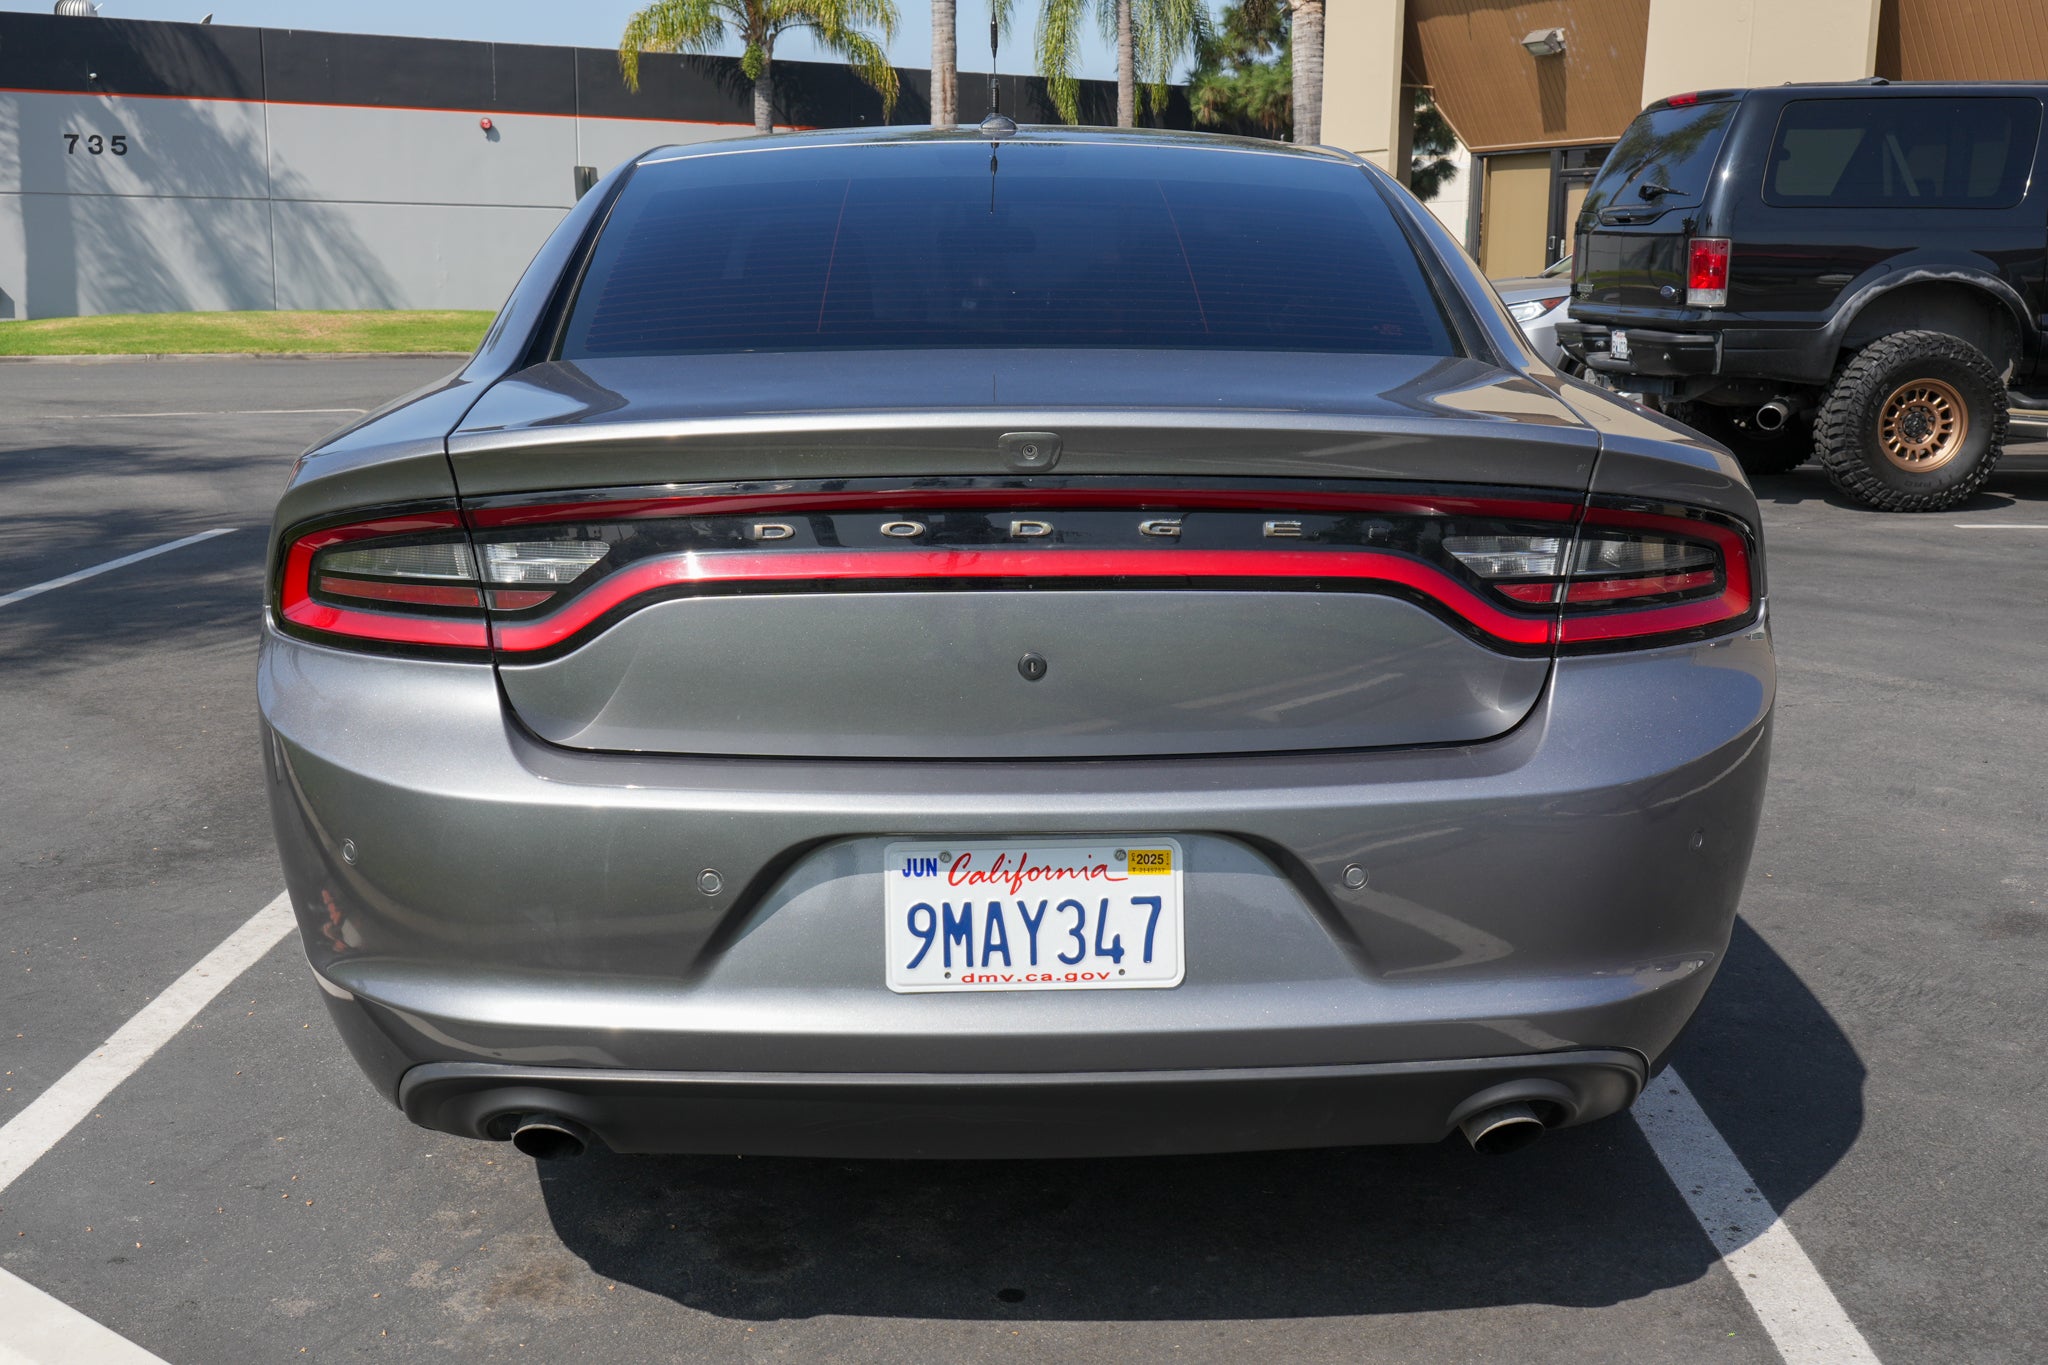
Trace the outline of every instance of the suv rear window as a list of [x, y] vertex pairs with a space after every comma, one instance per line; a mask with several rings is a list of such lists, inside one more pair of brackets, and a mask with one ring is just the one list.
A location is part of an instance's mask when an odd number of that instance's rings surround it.
[[1583, 214], [1597, 214], [1601, 209], [1621, 206], [1638, 207], [1653, 202], [1662, 207], [1698, 203], [1705, 193], [1729, 123], [1739, 105], [1732, 100], [1648, 109], [1636, 117], [1607, 157], [1581, 208]]
[[1784, 109], [1771, 149], [1765, 183], [1765, 201], [1786, 206], [2003, 208], [2020, 203], [2032, 168], [2041, 115], [2040, 102], [2022, 97], [1883, 97], [1792, 101]]
[[570, 318], [561, 353], [565, 359], [711, 352], [905, 348], [1104, 347], [1457, 354], [1416, 252], [1363, 169], [1325, 159], [1223, 150], [951, 141], [921, 145], [861, 144], [688, 156], [641, 166], [624, 189], [599, 240]]

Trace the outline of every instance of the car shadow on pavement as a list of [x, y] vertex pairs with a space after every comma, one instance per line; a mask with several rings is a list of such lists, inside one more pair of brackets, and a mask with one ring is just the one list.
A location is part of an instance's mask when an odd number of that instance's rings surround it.
[[[1481, 1158], [1456, 1137], [1434, 1147], [1340, 1149], [1185, 1158], [972, 1163], [592, 1156], [538, 1167], [546, 1206], [561, 1241], [600, 1275], [729, 1319], [762, 1320], [837, 1314], [941, 1319], [1147, 1321], [1362, 1315], [1510, 1304], [1609, 1305], [1700, 1278], [1716, 1257], [1635, 1124], [1625, 1116], [1555, 1134], [1513, 1157]], [[1852, 1046], [1796, 975], [1746, 924], [1738, 923], [1728, 962], [1674, 1063], [1765, 1192], [1781, 1210], [1840, 1161], [1861, 1128], [1864, 1069]]]

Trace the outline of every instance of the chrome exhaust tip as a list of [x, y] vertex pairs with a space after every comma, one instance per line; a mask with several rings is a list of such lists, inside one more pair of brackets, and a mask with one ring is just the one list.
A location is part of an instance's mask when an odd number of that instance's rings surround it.
[[592, 1141], [587, 1130], [572, 1120], [549, 1114], [528, 1114], [519, 1116], [513, 1123], [509, 1140], [515, 1149], [536, 1160], [561, 1160], [582, 1156]]
[[1515, 1102], [1484, 1109], [1462, 1120], [1458, 1126], [1474, 1150], [1485, 1155], [1503, 1155], [1526, 1147], [1543, 1135], [1546, 1126], [1534, 1108], [1528, 1103]]
[[1791, 415], [1790, 407], [1783, 402], [1774, 400], [1761, 406], [1753, 416], [1752, 421], [1759, 431], [1776, 432], [1784, 429]]

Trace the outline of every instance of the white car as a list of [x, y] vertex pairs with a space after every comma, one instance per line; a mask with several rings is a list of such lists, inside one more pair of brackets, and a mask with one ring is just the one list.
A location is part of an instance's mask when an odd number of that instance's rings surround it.
[[1492, 284], [1533, 349], [1554, 368], [1568, 366], [1572, 363], [1563, 354], [1556, 336], [1555, 325], [1566, 317], [1570, 294], [1571, 256], [1566, 256], [1537, 275], [1494, 280]]

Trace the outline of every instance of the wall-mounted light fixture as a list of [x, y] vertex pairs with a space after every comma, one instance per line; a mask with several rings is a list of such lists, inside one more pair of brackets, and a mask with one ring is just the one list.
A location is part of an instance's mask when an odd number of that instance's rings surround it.
[[1521, 39], [1521, 44], [1532, 56], [1543, 57], [1558, 55], [1564, 52], [1566, 45], [1566, 34], [1562, 27], [1533, 31]]

